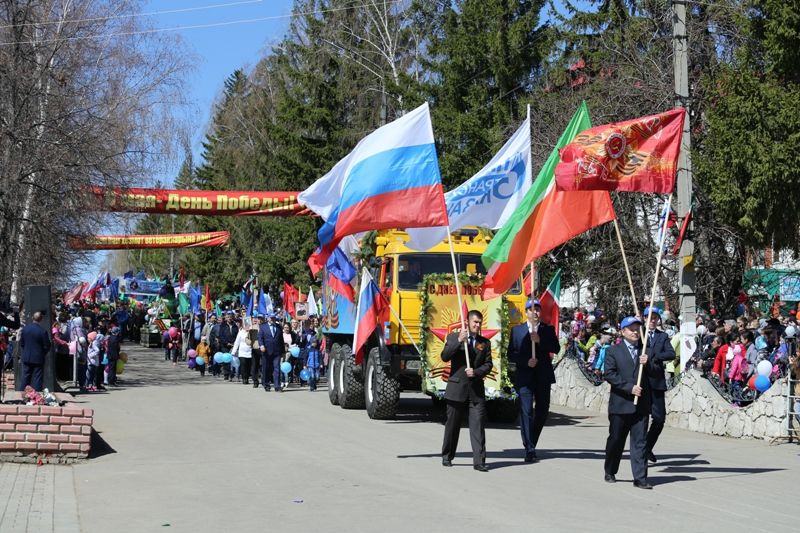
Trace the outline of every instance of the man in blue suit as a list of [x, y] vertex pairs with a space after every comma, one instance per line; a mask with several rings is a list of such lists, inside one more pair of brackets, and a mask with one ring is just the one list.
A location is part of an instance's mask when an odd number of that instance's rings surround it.
[[529, 300], [526, 304], [526, 322], [512, 328], [508, 352], [508, 360], [517, 364], [513, 381], [519, 397], [520, 427], [523, 445], [525, 449], [525, 462], [531, 463], [537, 460], [536, 447], [549, 413], [551, 386], [556, 382], [550, 353], [558, 353], [560, 346], [553, 326], [540, 321], [541, 305], [540, 300]]
[[272, 369], [273, 382], [276, 392], [282, 392], [280, 376], [280, 366], [285, 352], [285, 348], [281, 329], [276, 323], [274, 313], [270, 313], [268, 323], [260, 325], [258, 340], [261, 353], [261, 363], [262, 381], [265, 391], [269, 391], [270, 387], [267, 376], [270, 374], [268, 369]]
[[651, 421], [647, 437], [646, 457], [650, 462], [654, 463], [658, 460], [652, 451], [664, 427], [666, 415], [665, 397], [666, 385], [664, 363], [675, 360], [676, 355], [669, 337], [666, 333], [658, 329], [661, 320], [660, 311], [657, 307], [647, 307], [644, 311], [644, 319], [650, 316], [648, 341], [647, 342], [647, 352], [652, 363], [647, 369], [647, 377], [650, 386], [651, 404]]
[[[623, 341], [607, 349], [605, 357], [604, 379], [611, 385], [608, 409], [609, 423], [609, 435], [606, 443], [604, 469], [606, 482], [615, 483], [626, 440], [630, 434], [629, 454], [635, 487], [643, 489], [653, 489], [647, 480], [646, 439], [650, 410], [650, 400], [649, 381], [643, 378], [641, 386], [636, 384], [640, 365], [649, 368], [647, 355], [641, 355], [641, 319], [631, 316], [624, 318], [620, 325]], [[640, 398], [638, 404], [634, 403], [636, 397]]]
[[22, 329], [20, 343], [22, 350], [22, 379], [18, 390], [24, 390], [27, 385], [31, 385], [36, 391], [41, 391], [43, 387], [43, 370], [45, 362], [45, 358], [51, 347], [49, 335], [41, 325], [44, 313], [37, 311], [32, 314], [32, 322]]

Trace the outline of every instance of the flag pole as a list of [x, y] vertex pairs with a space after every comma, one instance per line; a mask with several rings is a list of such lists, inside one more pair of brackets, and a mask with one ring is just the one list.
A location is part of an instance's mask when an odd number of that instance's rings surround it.
[[[674, 194], [670, 192], [665, 208], [666, 215], [664, 219], [663, 226], [659, 232], [658, 247], [659, 245], [654, 281], [651, 292], [649, 310], [646, 320], [644, 337], [642, 340], [642, 348], [641, 355], [646, 354], [647, 343], [647, 339], [649, 335], [650, 327], [650, 319], [652, 315], [655, 296], [663, 253], [664, 243], [666, 239], [666, 227], [669, 216], [669, 211], [671, 207], [671, 202]], [[637, 386], [641, 388], [644, 366], [640, 363], [637, 380]], [[638, 405], [639, 396], [634, 396], [634, 405]]]
[[616, 216], [613, 221], [617, 239], [619, 244], [624, 265], [635, 311], [635, 315], [639, 315], [639, 310], [631, 275], [619, 227]]
[[397, 321], [401, 327], [401, 328], [417, 351], [420, 356], [423, 356], [420, 348], [414, 340], [410, 333], [407, 329], [403, 322], [398, 315], [391, 304], [385, 297], [384, 300], [386, 301], [392, 315]]
[[[466, 317], [464, 316], [461, 290], [456, 263], [450, 228], [449, 229], [449, 223], [446, 227], [450, 252], [454, 275], [454, 280], [455, 284], [460, 317], [462, 331], [466, 328]], [[469, 357], [468, 344], [465, 339], [464, 344], [466, 366], [469, 370], [471, 367]]]

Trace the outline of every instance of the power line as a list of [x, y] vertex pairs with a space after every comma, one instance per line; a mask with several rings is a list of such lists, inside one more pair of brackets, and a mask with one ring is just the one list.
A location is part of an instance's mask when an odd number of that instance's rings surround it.
[[141, 13], [131, 13], [98, 17], [71, 19], [36, 22], [29, 22], [17, 24], [10, 24], [0, 25], [0, 29], [4, 28], [34, 26], [40, 26], [73, 23], [95, 22], [135, 17], [141, 17], [190, 12], [230, 7], [249, 4], [261, 3], [265, 0], [243, 0], [235, 2], [202, 6], [156, 11]]
[[[374, 3], [367, 3], [313, 11], [298, 12], [288, 15], [279, 15], [235, 20], [222, 22], [161, 28], [153, 28], [153, 29], [79, 36], [50, 39], [4, 42], [0, 43], [0, 46], [9, 46], [23, 44], [28, 44], [32, 45], [71, 41], [99, 39], [104, 39], [112, 37], [152, 34], [186, 30], [211, 28], [291, 18], [295, 16], [314, 15], [372, 6]], [[390, 0], [387, 5], [396, 4], [405, 0]]]

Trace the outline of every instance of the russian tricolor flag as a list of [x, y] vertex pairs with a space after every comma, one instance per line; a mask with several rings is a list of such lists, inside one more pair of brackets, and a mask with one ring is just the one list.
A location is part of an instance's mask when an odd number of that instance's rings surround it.
[[362, 348], [371, 334], [379, 324], [383, 322], [382, 316], [389, 304], [378, 288], [368, 270], [364, 267], [362, 274], [357, 311], [357, 318], [356, 329], [353, 341], [353, 353], [355, 354], [356, 364], [360, 364], [363, 358]]
[[355, 292], [351, 282], [356, 275], [356, 270], [340, 247], [337, 246], [326, 262], [326, 268], [328, 275], [328, 285], [335, 291], [343, 296], [351, 302], [355, 302]]
[[318, 232], [320, 247], [309, 259], [309, 266], [316, 275], [343, 237], [361, 232], [381, 229], [447, 226], [448, 220], [429, 111], [426, 103], [393, 122], [378, 129], [360, 141], [353, 151], [335, 165], [333, 169], [298, 196], [299, 202], [320, 216], [325, 222]]

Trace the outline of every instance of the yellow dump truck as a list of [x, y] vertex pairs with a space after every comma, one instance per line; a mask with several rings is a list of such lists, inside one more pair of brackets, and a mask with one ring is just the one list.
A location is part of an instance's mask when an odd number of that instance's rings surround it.
[[[375, 240], [375, 256], [369, 260], [370, 271], [376, 283], [391, 304], [381, 328], [376, 328], [360, 354], [352, 354], [353, 333], [355, 329], [356, 306], [328, 283], [328, 272], [323, 279], [322, 317], [329, 362], [329, 398], [332, 404], [348, 409], [364, 408], [372, 419], [390, 419], [396, 415], [401, 391], [422, 391], [436, 400], [442, 398], [449, 374], [449, 364], [442, 362], [440, 357], [446, 335], [460, 329], [461, 323], [449, 245], [446, 240], [423, 253], [406, 247], [408, 236], [403, 230], [379, 231]], [[494, 368], [485, 382], [488, 399], [492, 400], [489, 411], [511, 413], [514, 399], [505, 352], [511, 327], [523, 321], [525, 300], [520, 281], [504, 297], [482, 300], [485, 269], [480, 259], [490, 239], [474, 228], [453, 233], [453, 246], [462, 284], [464, 310], [478, 309], [483, 315], [482, 334], [491, 341]], [[496, 409], [503, 403], [506, 409]]]

